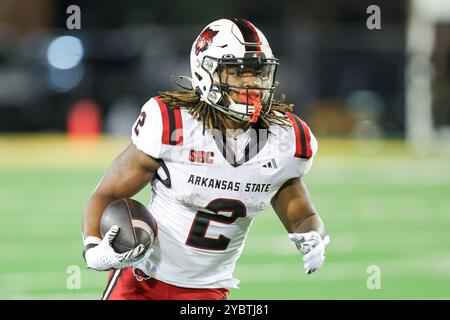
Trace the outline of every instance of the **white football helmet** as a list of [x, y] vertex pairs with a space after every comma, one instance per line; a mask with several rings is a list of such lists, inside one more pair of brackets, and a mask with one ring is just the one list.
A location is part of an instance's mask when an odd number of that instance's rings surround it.
[[[266, 113], [270, 110], [275, 88], [275, 76], [279, 60], [273, 56], [270, 46], [262, 32], [246, 19], [223, 19], [215, 21], [206, 26], [194, 42], [191, 50], [190, 59], [193, 89], [199, 94], [201, 100], [223, 112], [240, 120], [245, 120], [254, 123], [258, 118], [260, 112]], [[220, 73], [227, 67], [234, 67], [238, 76], [246, 71], [252, 72], [254, 86], [237, 86], [221, 82]], [[230, 91], [236, 91], [239, 95], [239, 103], [234, 102], [229, 95]]]

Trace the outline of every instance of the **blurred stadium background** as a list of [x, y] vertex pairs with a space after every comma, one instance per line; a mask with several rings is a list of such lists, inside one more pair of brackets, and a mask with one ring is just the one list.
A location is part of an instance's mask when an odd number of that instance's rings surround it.
[[[98, 299], [103, 291], [107, 274], [86, 270], [81, 254], [81, 217], [89, 196], [114, 157], [129, 143], [130, 128], [144, 102], [160, 91], [176, 89], [170, 81], [170, 75], [189, 75], [188, 56], [192, 42], [206, 24], [221, 17], [244, 17], [255, 23], [267, 36], [281, 64], [278, 74], [279, 88], [296, 107], [295, 112], [307, 121], [319, 139], [319, 152], [312, 170], [306, 181], [317, 208], [325, 221], [332, 240], [324, 268], [309, 277], [304, 274], [301, 259], [272, 210], [268, 210], [255, 220], [243, 255], [237, 265], [236, 276], [241, 279], [240, 289], [232, 292], [231, 299], [450, 299], [450, 2], [444, 0], [416, 1], [276, 1], [262, 0], [255, 2], [154, 1], [134, 0], [125, 1], [1, 0], [0, 8], [0, 299]], [[368, 30], [366, 8], [373, 3], [381, 8], [381, 30]], [[73, 3], [81, 8], [81, 30], [66, 29], [67, 9]], [[373, 290], [367, 288], [368, 268], [373, 265], [381, 269], [381, 288]], [[80, 289], [70, 289], [71, 277], [79, 266], [81, 274]], [[150, 201], [147, 187], [135, 197], [142, 202]]]

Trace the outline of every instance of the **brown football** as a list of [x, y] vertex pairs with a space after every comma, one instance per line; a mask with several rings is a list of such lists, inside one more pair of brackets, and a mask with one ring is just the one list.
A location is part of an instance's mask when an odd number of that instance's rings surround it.
[[112, 247], [117, 253], [122, 253], [132, 249], [142, 243], [145, 247], [144, 253], [150, 248], [152, 247], [157, 235], [158, 230], [156, 221], [146, 206], [135, 200], [126, 198], [122, 198], [114, 201], [105, 209], [102, 215], [100, 225], [102, 236], [114, 225], [119, 226], [119, 232], [112, 242]]

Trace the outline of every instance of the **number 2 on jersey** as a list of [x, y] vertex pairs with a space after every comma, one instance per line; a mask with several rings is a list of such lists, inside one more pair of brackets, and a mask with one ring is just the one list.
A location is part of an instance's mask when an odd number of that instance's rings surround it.
[[[210, 221], [215, 221], [220, 223], [229, 224], [233, 223], [237, 218], [246, 216], [246, 206], [239, 200], [219, 198], [210, 202], [206, 207], [206, 209], [217, 214], [213, 214], [207, 213], [199, 210], [196, 215], [192, 224], [190, 232], [186, 241], [186, 245], [202, 249], [213, 250], [226, 250], [231, 239], [221, 235], [217, 238], [206, 237], [206, 233], [210, 223]], [[232, 214], [229, 216], [222, 215], [217, 213], [226, 211]]]
[[139, 134], [139, 128], [143, 126], [145, 122], [146, 116], [146, 112], [142, 111], [144, 112], [141, 112], [139, 119], [134, 128], [134, 130], [137, 137]]

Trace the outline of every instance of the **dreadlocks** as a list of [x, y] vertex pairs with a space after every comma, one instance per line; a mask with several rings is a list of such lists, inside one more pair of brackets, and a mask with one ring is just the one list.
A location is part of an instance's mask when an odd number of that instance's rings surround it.
[[[203, 122], [203, 133], [207, 128], [208, 130], [216, 128], [225, 133], [224, 119], [231, 117], [210, 106], [205, 102], [200, 100], [198, 95], [193, 89], [188, 91], [168, 91], [160, 93], [159, 98], [165, 103], [172, 108], [183, 108], [188, 109], [190, 114], [196, 119]], [[268, 129], [272, 125], [278, 125], [287, 127], [291, 125], [290, 121], [284, 117], [284, 113], [292, 111], [294, 104], [286, 104], [280, 101], [275, 101], [272, 103], [271, 110], [266, 114], [260, 114], [257, 125], [258, 127]], [[277, 112], [281, 113], [281, 115], [276, 113]]]

